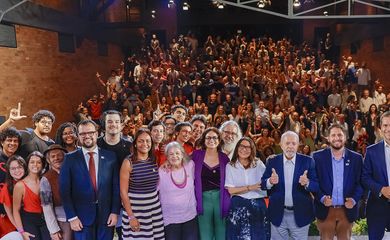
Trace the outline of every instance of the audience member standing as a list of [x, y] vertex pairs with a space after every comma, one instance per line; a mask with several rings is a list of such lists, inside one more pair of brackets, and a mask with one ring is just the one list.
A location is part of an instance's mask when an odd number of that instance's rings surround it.
[[368, 147], [365, 157], [362, 175], [362, 183], [365, 188], [370, 191], [370, 193], [367, 204], [367, 219], [369, 240], [383, 239], [386, 228], [390, 225], [390, 203], [389, 205], [390, 197], [390, 150], [390, 111], [383, 113], [380, 119], [380, 127], [384, 140]]
[[164, 239], [164, 227], [160, 202], [157, 190], [157, 186], [159, 179], [158, 168], [154, 156], [154, 151], [151, 133], [148, 129], [140, 128], [134, 137], [133, 154], [124, 160], [120, 172], [120, 191], [122, 203], [124, 209], [122, 221], [122, 236], [124, 240], [135, 239]]
[[56, 144], [52, 144], [44, 153], [47, 161], [50, 167], [48, 171], [44, 175], [41, 179], [40, 186], [40, 195], [41, 203], [45, 219], [46, 224], [51, 236], [52, 240], [73, 240], [73, 233], [70, 226], [69, 222], [66, 221], [66, 215], [64, 209], [62, 205], [62, 201], [60, 196], [59, 181], [59, 174], [64, 158], [66, 152], [67, 154], [67, 150], [60, 145]]
[[283, 154], [277, 155], [268, 160], [266, 170], [262, 177], [261, 185], [264, 190], [268, 189], [269, 193], [269, 215], [271, 223], [271, 239], [276, 240], [283, 240], [288, 239], [303, 240], [308, 238], [308, 232], [310, 224], [314, 219], [313, 202], [310, 192], [317, 192], [318, 188], [317, 176], [315, 171], [314, 160], [310, 157], [302, 155], [297, 153], [299, 142], [299, 138], [297, 134], [291, 131], [286, 131], [281, 138], [281, 146], [283, 150]]
[[49, 137], [55, 118], [53, 113], [47, 110], [40, 110], [34, 114], [32, 118], [34, 125], [34, 129], [32, 132], [24, 131], [22, 133], [23, 141], [21, 145], [21, 150], [20, 155], [25, 158], [34, 151], [38, 151], [42, 153], [51, 145], [55, 142]]
[[221, 137], [217, 128], [207, 128], [201, 138], [200, 143], [202, 147], [202, 150], [195, 150], [192, 155], [192, 158], [195, 164], [195, 192], [197, 203], [197, 208], [199, 223], [200, 239], [209, 239], [224, 240], [226, 231], [225, 219], [228, 213], [230, 202], [230, 196], [228, 192], [225, 188], [225, 177], [226, 165], [229, 161], [229, 159], [221, 150]]
[[13, 213], [17, 230], [23, 235], [23, 239], [27, 240], [31, 238], [34, 238], [42, 240], [50, 240], [51, 238], [44, 219], [43, 216], [43, 212], [39, 195], [40, 181], [41, 175], [45, 165], [44, 157], [39, 151], [33, 151], [27, 158], [28, 173], [26, 177], [16, 183], [13, 192]]
[[313, 158], [315, 161], [315, 165], [318, 178], [319, 188], [315, 201], [315, 214], [317, 218], [317, 225], [322, 240], [333, 240], [335, 235], [338, 239], [351, 239], [353, 222], [358, 218], [358, 203], [363, 193], [363, 189], [360, 180], [363, 161], [361, 155], [344, 147], [346, 140], [345, 133], [340, 125], [335, 124], [329, 127], [329, 134], [328, 138], [330, 147], [314, 153]]
[[167, 240], [174, 240], [178, 239], [185, 240], [197, 240], [199, 239], [196, 203], [194, 188], [194, 163], [188, 156], [181, 145], [176, 142], [171, 142], [166, 146], [165, 153], [167, 157], [167, 162], [166, 167], [160, 167], [159, 172], [160, 181], [159, 184], [159, 193], [162, 209], [165, 228], [165, 236]]
[[114, 152], [98, 148], [97, 143], [97, 138], [98, 134], [96, 124], [91, 120], [80, 121], [78, 126], [79, 140], [81, 149], [65, 155], [65, 159], [60, 172], [60, 193], [66, 216], [74, 233], [75, 240], [91, 239], [102, 240], [112, 240], [120, 208], [118, 161]]
[[230, 209], [226, 224], [227, 232], [227, 238], [232, 240], [241, 238], [255, 240], [265, 240], [267, 229], [265, 225], [265, 221], [267, 208], [264, 199], [266, 196], [266, 192], [261, 190], [261, 178], [265, 170], [265, 166], [262, 161], [256, 158], [256, 148], [252, 139], [245, 137], [238, 141], [237, 145], [234, 151], [233, 156], [230, 162], [226, 167], [226, 175], [225, 186], [232, 197], [231, 200]]

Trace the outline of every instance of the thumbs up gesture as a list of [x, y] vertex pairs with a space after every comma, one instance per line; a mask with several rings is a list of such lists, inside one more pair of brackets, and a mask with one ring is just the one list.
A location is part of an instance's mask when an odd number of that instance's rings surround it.
[[306, 169], [303, 174], [300, 176], [299, 181], [300, 184], [305, 187], [306, 186], [309, 184], [309, 180], [307, 176], [308, 171]]
[[276, 172], [274, 168], [272, 168], [272, 173], [270, 178], [269, 179], [270, 183], [273, 185], [278, 184], [279, 180], [278, 174]]

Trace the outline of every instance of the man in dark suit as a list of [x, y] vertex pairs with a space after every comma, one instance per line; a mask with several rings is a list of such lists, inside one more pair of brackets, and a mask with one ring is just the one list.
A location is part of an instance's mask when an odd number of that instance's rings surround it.
[[314, 161], [311, 157], [305, 156], [297, 153], [299, 142], [299, 137], [295, 132], [287, 131], [281, 136], [281, 146], [283, 150], [283, 154], [277, 155], [268, 160], [266, 169], [263, 175], [261, 185], [264, 190], [269, 190], [269, 212], [271, 223], [271, 239], [276, 240], [292, 239], [299, 240], [304, 240], [308, 238], [308, 232], [310, 223], [314, 220], [313, 201], [310, 192], [317, 192], [318, 188], [317, 178], [315, 170]]
[[368, 147], [367, 149], [363, 167], [362, 178], [362, 183], [365, 188], [370, 191], [367, 206], [367, 219], [369, 240], [373, 240], [382, 239], [386, 228], [389, 229], [390, 225], [390, 179], [389, 181], [390, 173], [390, 111], [383, 113], [380, 119], [380, 126], [382, 135], [384, 140]]
[[113, 235], [114, 227], [117, 222], [120, 206], [118, 162], [115, 153], [97, 147], [97, 138], [98, 134], [96, 124], [91, 120], [84, 120], [79, 123], [78, 127], [79, 141], [83, 148], [66, 155], [60, 174], [60, 192], [67, 219], [70, 223], [72, 229], [75, 233], [75, 240], [113, 240]]
[[357, 204], [363, 193], [363, 189], [360, 182], [363, 160], [361, 155], [346, 148], [345, 147], [346, 137], [342, 125], [334, 124], [328, 128], [329, 133], [328, 140], [331, 147], [313, 153], [313, 158], [315, 161], [316, 172], [318, 177], [319, 189], [315, 199], [315, 214], [317, 218], [317, 226], [320, 233], [321, 239], [333, 239], [336, 234], [337, 239], [350, 239], [351, 237], [353, 222], [358, 218], [358, 211]]

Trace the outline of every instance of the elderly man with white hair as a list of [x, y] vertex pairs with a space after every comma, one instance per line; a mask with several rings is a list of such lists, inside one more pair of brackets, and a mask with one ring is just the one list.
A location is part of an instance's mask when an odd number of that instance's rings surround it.
[[236, 121], [230, 120], [225, 122], [224, 122], [219, 129], [220, 132], [223, 140], [224, 144], [222, 147], [222, 151], [231, 159], [233, 155], [234, 150], [238, 141], [242, 138], [242, 132], [239, 126]]
[[267, 161], [266, 170], [262, 177], [261, 186], [263, 190], [269, 190], [269, 215], [271, 223], [271, 239], [276, 240], [290, 239], [300, 240], [304, 240], [308, 238], [308, 232], [310, 223], [314, 220], [313, 201], [310, 192], [317, 192], [319, 187], [315, 170], [314, 160], [310, 157], [302, 155], [297, 153], [299, 142], [299, 137], [294, 131], [287, 131], [282, 135], [281, 140], [282, 154], [274, 155]]

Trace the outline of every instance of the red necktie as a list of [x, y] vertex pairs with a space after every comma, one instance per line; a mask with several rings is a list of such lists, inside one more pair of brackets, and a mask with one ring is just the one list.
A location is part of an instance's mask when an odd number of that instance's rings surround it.
[[90, 158], [89, 159], [89, 172], [91, 179], [93, 187], [95, 191], [97, 190], [96, 179], [96, 172], [94, 160], [94, 152], [88, 152]]

